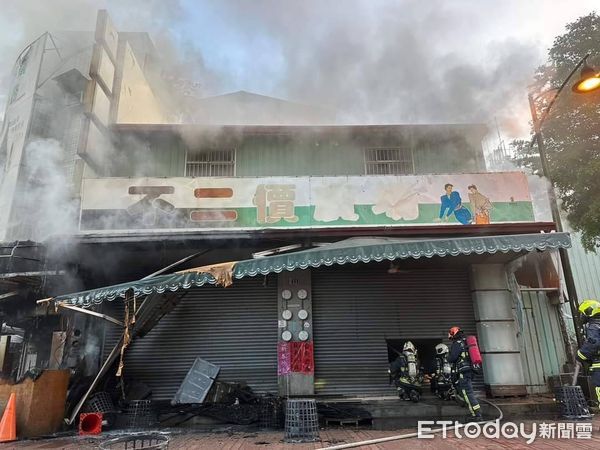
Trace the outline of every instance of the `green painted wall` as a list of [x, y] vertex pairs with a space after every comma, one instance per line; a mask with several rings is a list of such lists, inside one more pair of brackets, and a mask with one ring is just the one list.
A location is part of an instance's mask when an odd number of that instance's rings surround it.
[[102, 175], [115, 177], [146, 176], [160, 177], [185, 176], [185, 148], [190, 144], [197, 148], [232, 147], [236, 149], [236, 176], [309, 176], [364, 175], [364, 147], [404, 146], [412, 148], [415, 174], [440, 173], [464, 173], [485, 171], [480, 143], [466, 135], [460, 133], [436, 132], [428, 133], [384, 132], [371, 133], [363, 131], [356, 135], [351, 128], [345, 133], [322, 133], [304, 128], [302, 132], [275, 134], [245, 134], [236, 136], [212, 134], [210, 138], [182, 139], [177, 133], [147, 133], [143, 135], [129, 133], [121, 136], [119, 153], [113, 165]]
[[347, 175], [364, 173], [364, 158], [361, 149], [352, 142], [341, 142], [334, 140], [324, 140], [301, 137], [297, 139], [257, 136], [250, 136], [242, 141], [236, 151], [236, 176], [258, 176], [281, 175], [292, 176], [315, 175]]
[[172, 177], [185, 175], [185, 147], [182, 141], [177, 136], [167, 135], [152, 136], [151, 138], [128, 135], [122, 137], [118, 145], [119, 149], [116, 153], [110, 167], [106, 167], [102, 176], [121, 177], [138, 177], [142, 176], [155, 177]]

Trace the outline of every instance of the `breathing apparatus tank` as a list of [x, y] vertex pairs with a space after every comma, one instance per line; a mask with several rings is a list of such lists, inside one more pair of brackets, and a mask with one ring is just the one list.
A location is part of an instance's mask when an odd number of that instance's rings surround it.
[[405, 354], [407, 360], [408, 370], [408, 374], [410, 378], [416, 378], [417, 374], [416, 358], [414, 354], [414, 353], [407, 351]]
[[417, 377], [418, 371], [416, 359], [416, 349], [414, 345], [411, 341], [406, 341], [403, 347], [403, 353], [405, 357], [407, 362], [408, 376], [413, 379]]
[[449, 351], [448, 346], [442, 343], [438, 344], [435, 346], [438, 368], [437, 370], [440, 370], [442, 375], [451, 375], [451, 365], [448, 363], [447, 358]]
[[472, 335], [466, 337], [466, 344], [468, 349], [470, 361], [473, 366], [481, 367], [482, 363], [482, 360], [477, 341], [476, 337]]
[[447, 376], [451, 375], [452, 369], [450, 363], [448, 363], [447, 361], [443, 363], [443, 367], [442, 370], [443, 374]]

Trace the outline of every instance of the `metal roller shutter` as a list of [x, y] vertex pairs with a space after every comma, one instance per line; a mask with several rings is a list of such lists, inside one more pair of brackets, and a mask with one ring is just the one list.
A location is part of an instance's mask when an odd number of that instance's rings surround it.
[[[104, 335], [102, 347], [102, 363], [107, 358], [114, 347], [117, 343], [123, 332], [123, 328], [121, 326], [108, 322], [104, 322]], [[124, 310], [122, 300], [119, 298], [112, 301], [107, 301], [102, 304], [102, 313], [122, 321], [124, 320]]]
[[395, 394], [388, 381], [388, 356], [386, 339], [444, 339], [450, 326], [459, 325], [468, 333], [475, 333], [476, 328], [467, 267], [452, 267], [421, 269], [393, 274], [386, 273], [390, 263], [350, 264], [313, 270], [312, 275], [314, 341], [315, 347], [315, 392], [322, 395], [384, 395]]
[[[249, 278], [235, 281], [230, 288], [207, 286], [190, 289], [173, 311], [167, 315], [144, 337], [134, 341], [127, 353], [125, 361], [125, 376], [145, 382], [152, 388], [154, 400], [171, 400], [196, 357], [201, 357], [221, 367], [219, 381], [245, 381], [255, 392], [277, 392], [277, 280], [275, 276], [270, 276], [265, 286], [264, 277]], [[107, 342], [105, 353], [110, 350]]]

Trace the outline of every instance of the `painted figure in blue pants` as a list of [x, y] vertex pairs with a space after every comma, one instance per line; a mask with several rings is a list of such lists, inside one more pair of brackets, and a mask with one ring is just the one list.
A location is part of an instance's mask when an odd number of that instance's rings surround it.
[[472, 221], [472, 216], [469, 210], [462, 205], [462, 200], [458, 192], [453, 191], [453, 185], [449, 183], [444, 186], [446, 194], [441, 197], [441, 207], [438, 221], [442, 220], [447, 221], [450, 217], [453, 214], [460, 223], [464, 225], [469, 225]]

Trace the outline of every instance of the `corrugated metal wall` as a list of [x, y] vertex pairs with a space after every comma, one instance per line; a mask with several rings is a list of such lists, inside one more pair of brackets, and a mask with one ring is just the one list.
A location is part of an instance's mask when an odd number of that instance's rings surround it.
[[288, 138], [282, 139], [266, 136], [248, 136], [237, 151], [236, 172], [237, 176], [267, 176], [274, 175], [297, 176], [351, 175], [364, 174], [364, 156], [361, 148], [354, 143], [348, 141], [340, 142], [330, 139], [320, 139], [316, 137], [300, 136], [293, 139]]
[[186, 144], [195, 149], [204, 147], [217, 147], [236, 148], [236, 176], [332, 176], [365, 175], [364, 149], [368, 147], [408, 147], [413, 149], [414, 166], [416, 174], [467, 172], [483, 171], [480, 142], [473, 142], [468, 133], [457, 130], [443, 134], [432, 129], [415, 139], [409, 130], [390, 132], [383, 135], [375, 131], [370, 136], [353, 136], [351, 130], [346, 134], [334, 135], [305, 132], [281, 135], [267, 134], [256, 134], [244, 135], [240, 141], [229, 136], [212, 136], [210, 141], [204, 143], [200, 138], [194, 143], [184, 142], [176, 135], [129, 136], [125, 134], [120, 145], [125, 148], [140, 148], [130, 158], [112, 169], [110, 176], [185, 176]]
[[529, 394], [545, 393], [549, 391], [548, 377], [562, 373], [562, 367], [566, 362], [566, 351], [561, 332], [558, 307], [552, 304], [544, 292], [521, 291], [522, 305], [522, 316], [519, 321], [521, 329], [519, 335], [519, 340], [527, 390]]
[[264, 287], [264, 277], [249, 278], [238, 280], [229, 288], [206, 286], [190, 289], [179, 305], [159, 322], [157, 326], [143, 338], [134, 341], [127, 353], [125, 363], [125, 375], [147, 383], [153, 389], [153, 400], [167, 400], [172, 398], [196, 357], [201, 357], [221, 367], [219, 381], [244, 381], [257, 392], [277, 392], [277, 279], [272, 275]]
[[150, 138], [127, 133], [120, 136], [119, 146], [128, 151], [128, 158], [122, 158], [117, 165], [111, 166], [110, 172], [102, 175], [116, 177], [146, 176], [155, 177], [180, 177], [185, 176], [185, 166], [186, 148], [178, 135], [154, 135]]
[[581, 235], [570, 230], [566, 230], [572, 232], [572, 247], [568, 251], [576, 285], [577, 295], [579, 300], [588, 299], [596, 299], [600, 300], [600, 253], [586, 253], [581, 243]]
[[[362, 143], [350, 140], [322, 139], [315, 137], [305, 137], [293, 139], [281, 140], [268, 136], [248, 136], [236, 150], [236, 176], [269, 176], [273, 175], [290, 176], [324, 176], [365, 175], [364, 148], [383, 144], [375, 137]], [[415, 170], [416, 174], [431, 173], [445, 173], [477, 171], [483, 169], [477, 165], [475, 154], [477, 149], [470, 148], [466, 143], [462, 146], [456, 146], [453, 141], [434, 143], [421, 142], [412, 144], [401, 141], [392, 141], [385, 144], [387, 146], [412, 146]]]
[[459, 325], [468, 333], [475, 333], [476, 328], [467, 267], [448, 267], [416, 270], [402, 273], [388, 274], [389, 262], [376, 264], [356, 264], [313, 270], [313, 301], [315, 356], [315, 390], [317, 394], [381, 395], [394, 393], [389, 384], [387, 370], [389, 366], [386, 339], [444, 339], [450, 326]]

